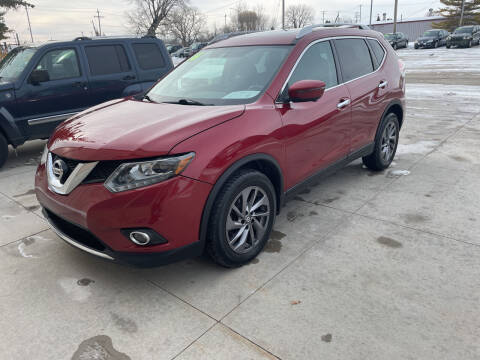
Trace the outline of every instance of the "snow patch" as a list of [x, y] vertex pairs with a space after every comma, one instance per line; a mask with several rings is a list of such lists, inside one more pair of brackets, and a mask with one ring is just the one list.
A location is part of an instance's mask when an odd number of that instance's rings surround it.
[[19, 252], [22, 257], [27, 258], [35, 258], [37, 257], [31, 254], [27, 254], [27, 251], [26, 253], [25, 248], [27, 245], [22, 241], [17, 247]]
[[438, 143], [439, 142], [433, 141], [419, 141], [419, 142], [411, 144], [399, 144], [397, 148], [397, 155], [414, 154], [425, 154], [433, 150], [434, 148]]
[[13, 215], [3, 215], [2, 218], [3, 220], [7, 220], [7, 221], [12, 219], [16, 217]]
[[395, 177], [408, 176], [410, 173], [410, 171], [406, 170], [392, 170], [391, 172], [390, 170], [387, 176], [390, 177]]

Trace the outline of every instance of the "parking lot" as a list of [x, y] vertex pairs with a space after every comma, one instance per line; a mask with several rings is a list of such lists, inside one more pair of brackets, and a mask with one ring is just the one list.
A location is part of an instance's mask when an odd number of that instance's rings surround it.
[[370, 172], [358, 161], [299, 194], [287, 204], [277, 219], [272, 237], [258, 259], [239, 269], [225, 269], [214, 264], [207, 258], [199, 258], [153, 269], [135, 269], [110, 263], [74, 249], [55, 236], [43, 219], [33, 191], [33, 176], [45, 142], [33, 141], [11, 152], [9, 161], [0, 172], [0, 292], [1, 359], [303, 359], [480, 359], [480, 190], [480, 46], [468, 49], [399, 50], [407, 68], [407, 116], [393, 167], [381, 173]]

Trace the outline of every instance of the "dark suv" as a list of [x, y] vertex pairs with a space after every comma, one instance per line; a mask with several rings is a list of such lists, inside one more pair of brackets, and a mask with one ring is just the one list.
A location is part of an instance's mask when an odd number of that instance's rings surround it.
[[200, 254], [205, 249], [217, 263], [229, 267], [239, 266], [252, 260], [264, 247], [270, 236], [275, 218], [286, 198], [325, 175], [358, 158], [372, 171], [387, 169], [394, 158], [404, 117], [405, 72], [403, 63], [379, 32], [353, 28], [327, 28], [316, 25], [299, 30], [262, 32], [230, 38], [211, 45], [180, 65], [156, 84], [142, 100], [128, 98], [103, 104], [79, 114], [60, 125], [49, 140], [35, 177], [36, 195], [52, 228], [71, 245], [102, 258], [144, 266], [165, 263]]
[[90, 107], [106, 101], [144, 92], [152, 86], [156, 80], [173, 68], [171, 59], [162, 41], [155, 38], [78, 38], [74, 41], [49, 43], [39, 46], [24, 46], [13, 49], [0, 64], [0, 168], [5, 162], [8, 155], [8, 144], [15, 147], [30, 139], [48, 138], [56, 126], [62, 121]]
[[447, 38], [447, 42], [446, 47], [449, 48], [453, 46], [462, 47], [466, 47], [468, 48], [474, 45], [480, 45], [480, 26], [476, 25], [471, 25], [469, 26], [463, 26], [458, 28]]
[[393, 49], [396, 50], [400, 48], [406, 48], [408, 47], [408, 43], [409, 41], [405, 34], [401, 32], [398, 32], [394, 33], [388, 33], [384, 35], [385, 39], [389, 42]]

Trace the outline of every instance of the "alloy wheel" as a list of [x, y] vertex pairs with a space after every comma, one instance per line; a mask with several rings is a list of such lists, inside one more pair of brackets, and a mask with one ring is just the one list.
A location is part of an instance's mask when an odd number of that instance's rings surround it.
[[397, 142], [397, 130], [394, 122], [389, 122], [386, 126], [384, 130], [382, 135], [381, 146], [381, 156], [382, 160], [386, 163], [390, 162], [394, 154]]
[[242, 254], [246, 253], [255, 248], [265, 234], [268, 226], [270, 215], [270, 201], [265, 191], [257, 186], [249, 186], [240, 192], [235, 198], [228, 211], [226, 222], [226, 238], [230, 247], [235, 253]]

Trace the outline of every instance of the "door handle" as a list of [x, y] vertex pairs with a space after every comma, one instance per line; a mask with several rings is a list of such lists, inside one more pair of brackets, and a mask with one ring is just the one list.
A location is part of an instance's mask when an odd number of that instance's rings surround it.
[[75, 82], [73, 85], [76, 87], [83, 87], [84, 90], [88, 90], [87, 83], [85, 82]]
[[133, 75], [128, 75], [124, 77], [123, 76], [123, 80], [134, 80], [136, 77]]
[[337, 104], [337, 108], [340, 109], [342, 109], [350, 104], [350, 99], [341, 99], [339, 103]]
[[378, 86], [378, 88], [383, 89], [385, 89], [388, 84], [388, 81], [382, 81]]

